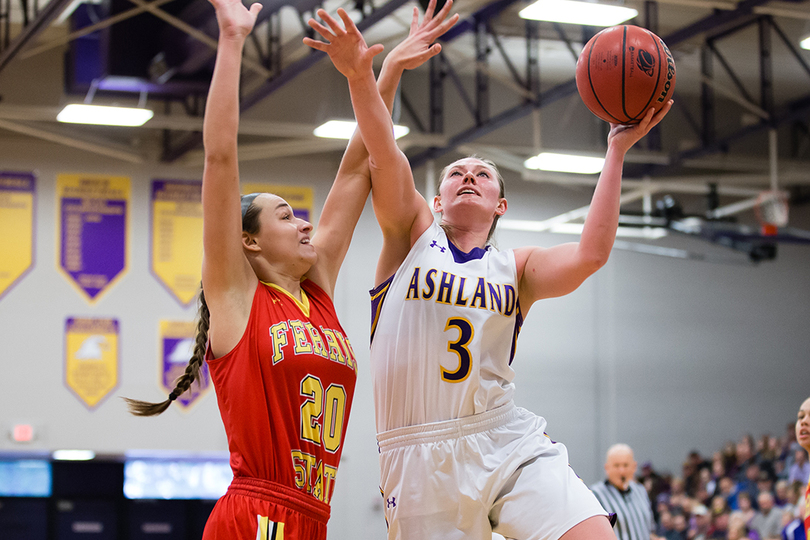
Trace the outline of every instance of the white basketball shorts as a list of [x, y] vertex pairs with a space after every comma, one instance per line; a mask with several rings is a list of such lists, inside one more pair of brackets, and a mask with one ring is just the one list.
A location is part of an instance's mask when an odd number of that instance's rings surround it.
[[567, 450], [563, 444], [551, 441], [544, 433], [546, 420], [510, 403], [492, 411], [455, 420], [395, 429], [378, 435], [381, 465], [381, 488], [390, 540], [491, 540], [493, 530], [508, 539], [525, 540], [556, 540], [575, 525], [592, 516], [607, 514], [595, 497], [569, 466]]

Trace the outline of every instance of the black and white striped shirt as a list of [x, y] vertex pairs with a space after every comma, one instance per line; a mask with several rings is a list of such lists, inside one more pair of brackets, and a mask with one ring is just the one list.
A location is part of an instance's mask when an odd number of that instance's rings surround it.
[[591, 490], [606, 511], [616, 513], [618, 518], [614, 530], [619, 540], [650, 540], [650, 535], [653, 530], [653, 516], [650, 501], [645, 488], [635, 481], [631, 481], [626, 491], [621, 491], [607, 481], [591, 485]]

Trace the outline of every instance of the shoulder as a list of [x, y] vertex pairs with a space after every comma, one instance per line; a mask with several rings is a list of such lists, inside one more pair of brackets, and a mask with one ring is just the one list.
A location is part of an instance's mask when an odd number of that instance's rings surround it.
[[635, 481], [630, 481], [630, 489], [635, 495], [649, 504], [650, 500], [649, 495], [646, 488], [641, 484]]
[[315, 300], [319, 303], [324, 303], [332, 307], [333, 303], [331, 296], [319, 285], [312, 279], [307, 278], [300, 283], [303, 290], [311, 300]]
[[448, 242], [447, 236], [443, 228], [433, 219], [417, 237], [413, 247], [415, 247], [421, 243], [425, 243], [434, 239], [441, 239]]
[[415, 254], [430, 252], [438, 248], [442, 254], [448, 248], [449, 240], [444, 230], [439, 224], [434, 221], [429, 224], [427, 228], [416, 237], [413, 242], [404, 258], [403, 262], [414, 257]]
[[536, 246], [522, 246], [524, 247], [515, 248], [511, 250], [514, 254], [515, 262], [518, 271], [518, 275], [522, 275], [524, 269], [530, 257], [543, 251], [544, 248]]

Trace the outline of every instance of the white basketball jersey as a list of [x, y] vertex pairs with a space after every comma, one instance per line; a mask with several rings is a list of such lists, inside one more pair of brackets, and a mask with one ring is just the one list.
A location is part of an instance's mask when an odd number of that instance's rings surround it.
[[517, 273], [513, 250], [500, 252], [490, 246], [464, 253], [450, 243], [443, 229], [434, 222], [419, 238], [395, 274], [372, 291], [371, 367], [378, 433], [401, 427], [456, 419], [491, 410], [511, 401], [514, 391], [513, 380], [514, 372], [510, 366], [522, 320], [518, 304]]

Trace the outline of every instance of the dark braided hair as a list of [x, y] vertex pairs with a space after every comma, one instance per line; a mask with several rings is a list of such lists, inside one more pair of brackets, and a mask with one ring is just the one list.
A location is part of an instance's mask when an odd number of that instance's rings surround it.
[[185, 371], [175, 382], [175, 387], [164, 402], [154, 403], [124, 398], [130, 413], [139, 416], [155, 416], [164, 412], [172, 402], [189, 389], [192, 383], [199, 379], [200, 373], [204, 360], [209, 327], [210, 315], [203, 292], [202, 287], [199, 294], [199, 308], [194, 350]]
[[[176, 399], [190, 388], [191, 384], [199, 378], [205, 355], [210, 321], [210, 314], [202, 286], [198, 298], [199, 304], [197, 325], [194, 350], [184, 373], [175, 382], [175, 387], [164, 402], [154, 403], [124, 398], [130, 413], [139, 416], [155, 416], [164, 412]], [[259, 214], [262, 208], [254, 204], [257, 193], [241, 196], [242, 230], [251, 234], [257, 234], [259, 230]]]

